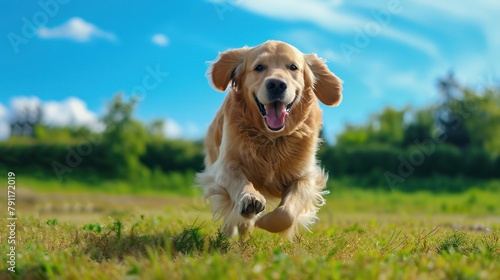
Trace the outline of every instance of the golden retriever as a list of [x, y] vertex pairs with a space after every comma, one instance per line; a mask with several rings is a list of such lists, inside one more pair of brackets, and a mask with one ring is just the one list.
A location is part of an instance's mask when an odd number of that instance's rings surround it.
[[[256, 227], [275, 233], [282, 233], [293, 238], [300, 224], [307, 228], [317, 220], [318, 207], [326, 203], [323, 197], [327, 176], [318, 163], [315, 156], [320, 140], [319, 135], [322, 125], [322, 112], [316, 99], [329, 106], [338, 105], [342, 98], [342, 81], [331, 72], [323, 61], [314, 54], [304, 54], [289, 44], [278, 41], [268, 41], [258, 46], [232, 49], [222, 53], [209, 71], [214, 87], [223, 92], [231, 83], [231, 89], [209, 128], [205, 143], [205, 170], [197, 175], [196, 181], [204, 190], [205, 198], [210, 199], [215, 219], [224, 218], [223, 229], [227, 236], [246, 233]], [[280, 199], [277, 208], [263, 215], [267, 200]]]

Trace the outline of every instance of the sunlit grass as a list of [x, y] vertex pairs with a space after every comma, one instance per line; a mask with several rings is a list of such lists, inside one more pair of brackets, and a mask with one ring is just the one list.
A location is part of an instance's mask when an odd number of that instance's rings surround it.
[[[6, 254], [2, 254], [0, 279], [179, 279], [500, 279], [500, 222], [495, 192], [482, 189], [477, 189], [450, 195], [424, 192], [406, 193], [395, 191], [370, 191], [339, 186], [338, 182], [327, 199], [327, 205], [319, 211], [320, 220], [309, 231], [303, 231], [292, 242], [259, 229], [242, 238], [227, 239], [219, 233], [219, 223], [213, 223], [208, 206], [197, 196], [173, 196], [167, 193], [127, 195], [107, 195], [96, 192], [84, 195], [86, 200], [90, 195], [95, 205], [93, 212], [71, 210], [66, 212], [57, 207], [45, 210], [36, 206], [40, 203], [54, 203], [84, 197], [83, 193], [49, 193], [30, 190], [29, 197], [23, 192], [18, 193], [19, 211], [16, 238], [16, 274], [6, 271]], [[0, 234], [3, 239], [8, 233], [8, 227], [1, 227]], [[8, 243], [0, 242], [0, 250], [7, 253]]]
[[194, 177], [194, 172], [190, 172], [182, 173], [174, 172], [166, 174], [153, 172], [148, 177], [134, 180], [126, 179], [104, 179], [91, 174], [82, 177], [81, 173], [78, 177], [69, 175], [61, 180], [54, 176], [47, 176], [35, 177], [23, 174], [18, 176], [17, 183], [22, 187], [26, 186], [30, 189], [42, 192], [50, 192], [83, 193], [129, 194], [154, 194], [163, 193], [161, 194], [190, 195], [192, 196], [201, 194], [201, 190], [195, 187]]
[[[20, 219], [18, 226], [19, 242], [16, 275], [5, 271], [0, 276], [12, 278], [51, 278], [76, 279], [121, 278], [128, 276], [136, 276], [141, 279], [159, 279], [166, 276], [170, 279], [314, 279], [344, 279], [348, 278], [363, 279], [383, 278], [396, 279], [436, 278], [467, 279], [497, 279], [500, 275], [499, 267], [500, 247], [498, 229], [484, 232], [463, 231], [419, 225], [406, 218], [400, 222], [406, 225], [368, 221], [343, 227], [322, 222], [313, 233], [305, 233], [291, 242], [274, 235], [259, 231], [245, 238], [229, 240], [221, 236], [216, 227], [166, 219], [159, 222], [155, 216], [141, 216], [127, 221], [115, 220], [101, 226], [99, 230], [94, 226], [76, 226], [70, 223], [57, 223], [53, 221], [43, 221], [28, 217]], [[350, 223], [342, 220], [341, 225]]]

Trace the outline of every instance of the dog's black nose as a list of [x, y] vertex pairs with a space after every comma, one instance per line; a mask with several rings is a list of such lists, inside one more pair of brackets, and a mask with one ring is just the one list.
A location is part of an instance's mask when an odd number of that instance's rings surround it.
[[283, 99], [284, 97], [284, 93], [287, 88], [287, 86], [286, 82], [280, 79], [271, 78], [273, 79], [268, 79], [266, 83], [266, 88], [269, 95], [270, 99], [277, 100]]

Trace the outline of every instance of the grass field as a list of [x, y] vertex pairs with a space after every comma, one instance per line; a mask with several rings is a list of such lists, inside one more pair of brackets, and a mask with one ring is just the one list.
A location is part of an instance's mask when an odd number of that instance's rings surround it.
[[[218, 224], [213, 224], [208, 206], [197, 196], [183, 196], [161, 193], [147, 193], [134, 195], [91, 193], [83, 192], [84, 186], [75, 192], [63, 191], [49, 192], [20, 185], [16, 191], [16, 254], [15, 273], [8, 271], [10, 246], [7, 241], [10, 234], [6, 209], [1, 214], [5, 225], [0, 228], [2, 257], [0, 279], [500, 279], [500, 208], [497, 191], [475, 189], [459, 194], [405, 193], [394, 191], [372, 191], [343, 188], [335, 189], [327, 198], [327, 205], [319, 211], [320, 221], [311, 228], [312, 232], [304, 231], [292, 242], [258, 229], [244, 238], [227, 240], [218, 233]], [[0, 197], [2, 204], [7, 200], [3, 192]]]

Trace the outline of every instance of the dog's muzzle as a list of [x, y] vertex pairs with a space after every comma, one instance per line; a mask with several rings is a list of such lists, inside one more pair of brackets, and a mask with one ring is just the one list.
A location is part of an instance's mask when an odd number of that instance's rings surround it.
[[265, 119], [266, 124], [269, 129], [273, 131], [277, 131], [281, 130], [285, 126], [286, 118], [289, 114], [295, 100], [290, 103], [285, 105], [282, 101], [274, 101], [270, 103], [265, 105], [260, 102], [258, 98], [254, 94], [254, 98], [261, 114]]

